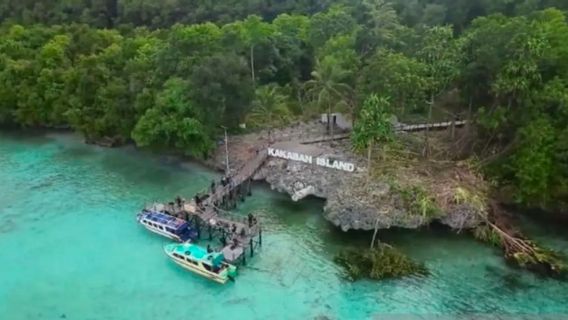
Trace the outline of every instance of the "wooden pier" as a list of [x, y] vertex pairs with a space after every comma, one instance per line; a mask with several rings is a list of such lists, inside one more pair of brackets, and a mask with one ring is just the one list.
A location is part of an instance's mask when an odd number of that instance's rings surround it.
[[246, 257], [247, 251], [252, 257], [257, 248], [262, 245], [262, 230], [261, 225], [257, 218], [251, 214], [246, 217], [233, 215], [227, 210], [234, 209], [239, 201], [244, 201], [245, 197], [251, 194], [251, 182], [253, 177], [269, 156], [266, 149], [258, 152], [254, 158], [249, 161], [233, 176], [225, 178], [221, 181], [215, 181], [208, 190], [195, 196], [189, 201], [179, 198], [167, 204], [154, 204], [150, 209], [162, 211], [194, 223], [200, 238], [207, 236], [209, 240], [218, 239], [222, 242], [222, 247], [219, 251], [223, 252], [226, 260], [231, 263], [241, 262], [246, 265]]
[[[430, 130], [441, 130], [451, 128], [463, 127], [468, 121], [463, 120], [458, 121], [452, 121], [433, 123], [413, 124], [409, 124], [399, 123], [394, 126], [394, 130], [398, 132], [416, 132]], [[314, 144], [348, 139], [351, 137], [351, 133], [340, 133], [332, 136], [328, 135], [311, 138], [302, 140], [300, 144]]]
[[440, 130], [449, 128], [454, 127], [461, 127], [465, 125], [468, 121], [463, 120], [459, 121], [451, 121], [435, 123], [415, 124], [407, 125], [409, 124], [400, 124], [394, 128], [397, 131], [412, 132], [430, 130]]

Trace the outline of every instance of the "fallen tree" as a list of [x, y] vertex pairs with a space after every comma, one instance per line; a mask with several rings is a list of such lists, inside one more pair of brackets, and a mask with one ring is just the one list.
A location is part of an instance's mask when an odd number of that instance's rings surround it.
[[506, 260], [511, 264], [521, 267], [541, 275], [557, 278], [565, 278], [568, 274], [568, 268], [565, 257], [556, 251], [544, 248], [527, 238], [519, 229], [514, 226], [513, 217], [498, 204], [493, 201], [490, 205], [487, 215], [483, 216], [485, 222], [473, 230], [474, 237], [484, 242], [489, 243], [502, 249]]
[[392, 278], [400, 278], [415, 275], [427, 275], [428, 271], [424, 264], [415, 262], [395, 248], [383, 243], [372, 249], [346, 249], [337, 254], [334, 260], [338, 265], [342, 266], [345, 271], [347, 278], [354, 281], [364, 278], [375, 280], [380, 280]]

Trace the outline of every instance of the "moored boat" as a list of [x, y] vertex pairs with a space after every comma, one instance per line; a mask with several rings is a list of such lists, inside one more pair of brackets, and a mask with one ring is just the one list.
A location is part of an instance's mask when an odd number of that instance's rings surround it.
[[198, 235], [197, 231], [189, 225], [186, 221], [169, 215], [165, 213], [148, 210], [144, 210], [137, 215], [138, 222], [154, 233], [164, 236], [176, 241], [185, 242], [190, 240], [193, 241], [197, 239]]
[[219, 283], [224, 284], [229, 280], [233, 280], [237, 272], [237, 268], [230, 264], [226, 263], [223, 254], [219, 252], [209, 252], [204, 248], [194, 244], [188, 243], [181, 244], [170, 244], [165, 246], [164, 250], [169, 257], [176, 263], [182, 267], [204, 277]]

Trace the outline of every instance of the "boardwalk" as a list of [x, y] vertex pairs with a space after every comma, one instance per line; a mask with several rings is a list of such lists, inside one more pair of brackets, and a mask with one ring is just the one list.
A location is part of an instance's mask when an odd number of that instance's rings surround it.
[[314, 138], [306, 139], [302, 141], [301, 140], [301, 144], [313, 144], [326, 142], [333, 141], [344, 140], [350, 138], [351, 134], [349, 133], [344, 133], [340, 134], [336, 134], [332, 137], [328, 135], [326, 136], [322, 136]]
[[[449, 128], [453, 126], [456, 127], [461, 127], [465, 125], [468, 121], [463, 120], [461, 121], [451, 121], [435, 123], [417, 124], [407, 124], [399, 123], [394, 126], [394, 130], [400, 132], [415, 132], [429, 130], [440, 130]], [[352, 133], [341, 133], [339, 134], [335, 134], [333, 137], [329, 135], [321, 136], [313, 138], [306, 139], [301, 141], [301, 144], [314, 144], [349, 139]]]
[[164, 211], [187, 220], [193, 220], [198, 227], [201, 233], [208, 231], [211, 240], [215, 232], [226, 244], [221, 250], [225, 255], [227, 261], [232, 262], [242, 259], [244, 261], [247, 248], [252, 253], [256, 245], [261, 245], [262, 237], [260, 224], [253, 216], [245, 217], [232, 215], [227, 211], [220, 208], [221, 204], [232, 201], [236, 204], [239, 197], [243, 197], [246, 190], [250, 191], [250, 181], [266, 160], [268, 156], [267, 150], [260, 151], [228, 180], [224, 184], [216, 183], [214, 188], [210, 188], [207, 194], [195, 197], [190, 201], [177, 200], [168, 204], [153, 205], [153, 210]]
[[235, 176], [231, 177], [230, 182], [225, 186], [217, 185], [214, 191], [203, 203], [206, 206], [213, 204], [216, 202], [222, 201], [223, 197], [227, 196], [233, 191], [238, 188], [243, 184], [251, 179], [265, 162], [268, 156], [267, 150], [266, 149], [259, 152], [253, 159], [249, 161], [239, 170]]
[[401, 124], [394, 129], [398, 131], [411, 132], [430, 130], [446, 129], [453, 126], [458, 127], [464, 126], [468, 121], [463, 120], [461, 121], [452, 121], [435, 123], [419, 124], [415, 124], [409, 125], [405, 124]]

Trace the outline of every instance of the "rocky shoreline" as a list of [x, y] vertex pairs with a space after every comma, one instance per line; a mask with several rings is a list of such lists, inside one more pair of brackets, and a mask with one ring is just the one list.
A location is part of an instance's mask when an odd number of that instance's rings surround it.
[[[299, 123], [293, 126], [271, 132], [252, 133], [228, 138], [231, 170], [237, 169], [255, 154], [257, 149], [265, 148], [269, 145], [282, 147], [282, 149], [299, 148], [305, 153], [313, 152], [322, 157], [337, 159], [354, 163], [357, 168], [354, 172], [347, 172], [295, 161], [274, 158], [270, 157], [253, 179], [267, 182], [273, 190], [289, 194], [294, 202], [311, 195], [325, 200], [324, 217], [343, 231], [358, 230], [387, 229], [393, 227], [416, 229], [436, 221], [457, 230], [474, 228], [482, 222], [475, 208], [466, 203], [450, 203], [436, 215], [417, 214], [409, 209], [403, 194], [388, 181], [374, 178], [368, 182], [366, 160], [351, 151], [349, 141], [324, 142], [306, 146], [300, 143], [307, 138], [325, 134], [325, 127], [317, 122]], [[225, 167], [225, 146], [221, 143], [207, 164], [221, 170]]]

